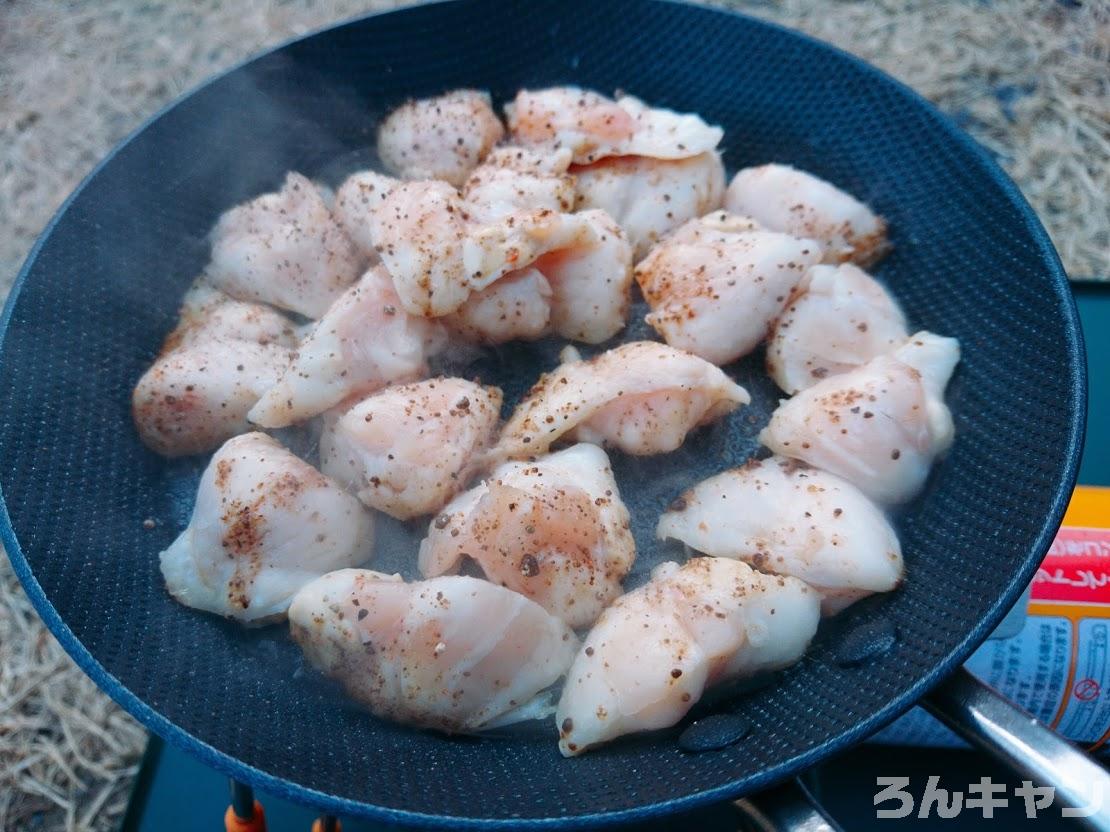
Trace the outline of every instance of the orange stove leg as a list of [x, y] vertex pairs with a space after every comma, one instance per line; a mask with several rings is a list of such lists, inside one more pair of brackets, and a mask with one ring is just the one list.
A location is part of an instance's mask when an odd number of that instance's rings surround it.
[[256, 800], [253, 805], [251, 818], [243, 818], [236, 814], [235, 810], [232, 806], [228, 807], [224, 818], [226, 832], [266, 832], [266, 825], [264, 811], [261, 804]]
[[253, 792], [250, 787], [235, 780], [230, 779], [231, 801], [224, 818], [226, 832], [266, 832], [266, 824], [264, 811], [260, 803], [254, 799]]

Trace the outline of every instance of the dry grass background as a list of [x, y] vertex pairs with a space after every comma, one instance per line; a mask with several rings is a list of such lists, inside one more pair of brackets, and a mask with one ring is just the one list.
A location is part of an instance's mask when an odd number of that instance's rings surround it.
[[[1110, 69], [1110, 0], [1059, 2], [1043, 0], [948, 1], [783, 0], [726, 3], [807, 31], [874, 62], [931, 98], [996, 154], [1038, 210], [1073, 276], [1110, 278]], [[71, 189], [118, 140], [163, 104], [215, 72], [271, 44], [346, 17], [399, 4], [385, 0], [288, 0], [284, 2], [208, 0], [105, 0], [101, 2], [0, 0], [0, 296], [4, 296], [36, 235]], [[109, 830], [117, 825], [145, 738], [141, 729], [101, 694], [68, 659], [37, 618], [0, 555], [0, 830]]]

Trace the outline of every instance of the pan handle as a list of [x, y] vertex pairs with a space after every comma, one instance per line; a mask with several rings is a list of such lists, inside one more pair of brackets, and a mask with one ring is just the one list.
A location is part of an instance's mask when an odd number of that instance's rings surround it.
[[1055, 804], [1081, 810], [1082, 814], [1072, 816], [1089, 829], [1110, 832], [1110, 774], [1090, 757], [1030, 715], [1009, 701], [961, 667], [942, 682], [922, 703], [926, 709], [965, 739], [1019, 774], [1042, 786], [1052, 786], [1055, 790]]
[[741, 823], [740, 832], [842, 832], [842, 828], [827, 814], [802, 782], [797, 779], [790, 779], [748, 798], [735, 801], [733, 805], [739, 812]]

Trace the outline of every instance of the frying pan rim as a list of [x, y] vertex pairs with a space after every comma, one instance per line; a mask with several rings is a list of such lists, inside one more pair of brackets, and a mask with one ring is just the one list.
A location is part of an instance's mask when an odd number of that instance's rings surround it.
[[[40, 617], [75, 663], [109, 696], [148, 729], [222, 773], [274, 795], [327, 812], [399, 824], [458, 829], [594, 827], [649, 819], [740, 797], [791, 776], [859, 742], [908, 710], [963, 662], [990, 633], [1022, 593], [1056, 534], [1078, 475], [1086, 418], [1087, 390], [1086, 358], [1078, 312], [1062, 263], [1042, 223], [1019, 189], [982, 146], [919, 93], [875, 66], [831, 44], [794, 29], [730, 9], [692, 4], [681, 0], [639, 0], [646, 3], [697, 9], [699, 13], [743, 18], [747, 24], [799, 38], [813, 48], [829, 50], [864, 74], [892, 87], [927, 113], [953, 142], [972, 155], [1018, 213], [1049, 276], [1064, 319], [1072, 399], [1075, 407], [1059, 486], [1050, 509], [1022, 567], [1018, 569], [978, 625], [968, 631], [963, 640], [914, 685], [867, 718], [829, 740], [748, 777], [680, 797], [616, 811], [548, 818], [464, 817], [395, 809], [339, 797], [294, 783], [247, 764], [197, 738], [146, 704], [96, 660], [62, 619], [34, 575], [16, 537], [0, 481], [0, 534], [14, 571]], [[385, 14], [418, 14], [449, 2], [464, 3], [482, 0], [437, 0], [431, 3], [359, 15], [284, 41], [202, 81], [145, 120], [106, 155], [63, 202], [35, 242], [11, 288], [0, 319], [0, 364], [4, 359], [3, 347], [20, 292], [43, 246], [77, 197], [123, 149], [170, 111], [235, 72], [299, 42]]]

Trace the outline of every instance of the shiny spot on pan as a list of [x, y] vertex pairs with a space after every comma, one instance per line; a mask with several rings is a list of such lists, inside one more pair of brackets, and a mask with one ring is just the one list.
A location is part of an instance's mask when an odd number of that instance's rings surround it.
[[882, 617], [871, 621], [864, 622], [846, 631], [842, 636], [840, 642], [832, 653], [833, 661], [841, 667], [853, 667], [865, 664], [891, 651], [897, 643], [897, 632], [893, 623], [888, 618]]
[[705, 717], [696, 721], [686, 728], [679, 737], [678, 744], [681, 750], [690, 753], [697, 753], [720, 750], [738, 742], [750, 733], [752, 726], [748, 719], [732, 714], [718, 714]]

